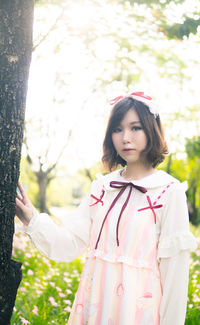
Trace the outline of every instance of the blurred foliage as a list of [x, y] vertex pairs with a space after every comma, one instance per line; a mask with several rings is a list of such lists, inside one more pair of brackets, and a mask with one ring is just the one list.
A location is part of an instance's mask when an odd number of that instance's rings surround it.
[[189, 159], [195, 159], [196, 161], [195, 165], [199, 168], [200, 168], [200, 136], [189, 139], [187, 139], [186, 146], [186, 151]]
[[[190, 34], [196, 34], [197, 32], [197, 30], [200, 25], [200, 19], [194, 19], [186, 16], [184, 21], [182, 24], [178, 23], [176, 23], [170, 26], [171, 25], [161, 25], [162, 28], [164, 33], [166, 34], [169, 39], [173, 39], [174, 38], [182, 40], [186, 35], [187, 38]], [[199, 16], [199, 13], [198, 14]]]
[[162, 0], [164, 1], [156, 0], [129, 0], [127, 1], [133, 4], [136, 3], [141, 4], [145, 4], [150, 6], [156, 4], [162, 7], [166, 7], [168, 4], [172, 2], [176, 4], [184, 3], [185, 0]]
[[[169, 8], [171, 4], [175, 7], [174, 5], [180, 6], [185, 4], [186, 0], [165, 0], [161, 1], [157, 0], [130, 0], [128, 1], [132, 6], [136, 3], [139, 5], [146, 5], [147, 8], [152, 8], [152, 15], [156, 18], [155, 23], [156, 22], [160, 30], [170, 39], [177, 39], [181, 40], [185, 37], [189, 37], [190, 34], [196, 34], [197, 30], [200, 25], [200, 12], [194, 8], [193, 13], [188, 16], [187, 13], [183, 14], [181, 23], [176, 22], [172, 24], [168, 24], [168, 17], [166, 13], [165, 15], [165, 10]], [[122, 0], [121, 3], [125, 3]]]
[[[185, 37], [187, 37], [191, 34], [196, 34], [198, 27], [200, 24], [200, 17], [199, 19], [200, 12], [194, 8], [192, 15], [187, 15], [187, 13], [183, 14], [181, 23], [177, 22], [170, 24], [168, 22], [168, 13], [165, 13], [165, 10], [169, 8], [171, 4], [178, 7], [185, 4], [186, 0], [162, 0], [164, 1], [156, 0], [107, 0], [108, 4], [114, 4], [118, 3], [125, 7], [127, 7], [128, 2], [133, 9], [135, 5], [145, 6], [147, 8], [152, 10], [151, 13], [155, 19], [155, 23], [158, 27], [158, 31], [162, 32], [170, 39], [177, 39], [181, 40]], [[66, 0], [35, 0], [36, 4], [43, 6], [47, 4], [53, 4], [62, 6], [63, 5], [70, 4], [70, 2]], [[132, 13], [132, 18], [138, 20], [142, 19], [142, 16]], [[82, 0], [78, 2], [85, 4], [85, 0]], [[98, 1], [96, 1], [96, 2], [98, 6]]]
[[186, 139], [186, 148], [188, 169], [188, 174], [189, 188], [188, 192], [190, 207], [191, 212], [190, 210], [191, 219], [193, 224], [197, 224], [200, 223], [200, 136], [196, 136], [198, 137], [194, 137], [191, 139]]

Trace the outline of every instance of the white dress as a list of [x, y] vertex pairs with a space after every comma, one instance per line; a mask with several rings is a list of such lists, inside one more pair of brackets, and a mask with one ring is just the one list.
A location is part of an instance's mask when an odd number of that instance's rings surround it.
[[47, 214], [36, 215], [27, 226], [22, 229], [29, 235], [37, 248], [52, 260], [69, 262], [86, 252], [86, 261], [69, 320], [68, 325], [174, 325], [184, 325], [186, 309], [189, 272], [189, 251], [195, 249], [196, 243], [195, 239], [189, 230], [189, 222], [185, 191], [188, 186], [162, 171], [157, 171], [151, 175], [135, 181], [126, 181], [121, 175], [121, 169], [105, 176], [100, 175], [92, 184], [90, 192], [71, 216], [67, 217], [62, 227], [55, 225]]

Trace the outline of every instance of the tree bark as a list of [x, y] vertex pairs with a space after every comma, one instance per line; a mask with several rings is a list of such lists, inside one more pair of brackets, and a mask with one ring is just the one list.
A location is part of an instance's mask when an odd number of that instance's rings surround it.
[[21, 263], [11, 260], [14, 229], [15, 203], [16, 189], [19, 176], [19, 169], [21, 153], [21, 148], [23, 135], [24, 119], [28, 75], [32, 50], [32, 27], [34, 4], [34, 0], [0, 0], [0, 51], [1, 55], [0, 60], [0, 148], [0, 324], [5, 325], [10, 324], [10, 322], [18, 288], [21, 280]]

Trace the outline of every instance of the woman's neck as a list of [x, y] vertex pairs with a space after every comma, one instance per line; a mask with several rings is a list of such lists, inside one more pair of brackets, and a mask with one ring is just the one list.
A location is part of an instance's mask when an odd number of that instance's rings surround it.
[[132, 165], [127, 165], [125, 169], [123, 171], [121, 176], [122, 176], [127, 180], [138, 180], [142, 178], [152, 174], [156, 172], [156, 169], [151, 166], [143, 164], [130, 164]]

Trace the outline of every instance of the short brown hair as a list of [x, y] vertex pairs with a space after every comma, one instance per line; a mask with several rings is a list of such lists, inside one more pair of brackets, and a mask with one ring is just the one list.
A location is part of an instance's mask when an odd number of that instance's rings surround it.
[[146, 135], [147, 139], [147, 143], [146, 147], [142, 153], [148, 163], [155, 167], [164, 160], [165, 156], [168, 152], [168, 148], [164, 137], [164, 133], [162, 125], [160, 119], [159, 115], [155, 115], [151, 113], [147, 105], [131, 97], [126, 97], [116, 103], [111, 112], [103, 144], [103, 154], [102, 161], [104, 164], [110, 171], [116, 168], [119, 164], [124, 166], [126, 165], [126, 161], [119, 156], [116, 151], [113, 144], [112, 138], [112, 134], [116, 127], [118, 127], [125, 115], [130, 109], [134, 109], [138, 115], [142, 126]]

